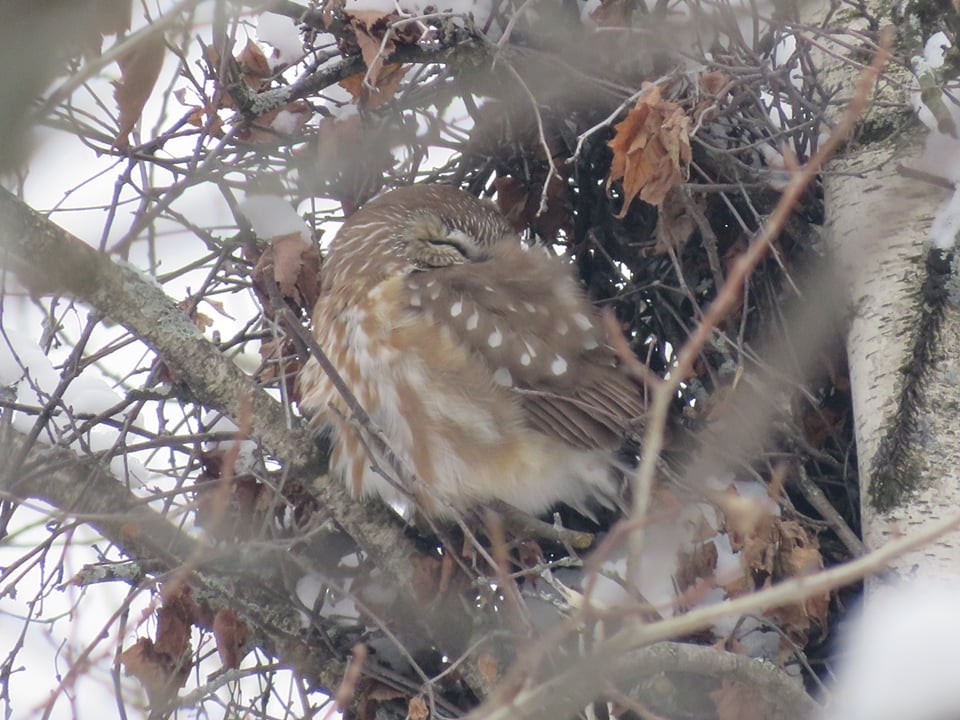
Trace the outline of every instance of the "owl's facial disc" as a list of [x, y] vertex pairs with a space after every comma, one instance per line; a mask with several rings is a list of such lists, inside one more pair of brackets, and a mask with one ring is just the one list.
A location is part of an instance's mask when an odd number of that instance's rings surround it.
[[447, 227], [440, 218], [432, 214], [418, 217], [401, 233], [401, 251], [412, 264], [419, 268], [438, 268], [482, 259], [484, 253], [472, 237], [460, 230]]

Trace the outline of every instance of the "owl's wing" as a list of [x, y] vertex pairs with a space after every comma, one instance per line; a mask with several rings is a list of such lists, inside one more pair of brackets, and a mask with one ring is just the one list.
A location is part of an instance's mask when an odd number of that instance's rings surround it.
[[500, 242], [487, 260], [411, 273], [405, 280], [404, 295], [409, 308], [444, 326], [486, 363], [495, 382], [518, 394], [531, 426], [572, 446], [585, 449], [616, 448], [635, 431], [645, 408], [640, 389], [618, 368], [616, 358], [606, 344], [603, 327], [564, 263], [537, 248], [525, 249], [513, 242]]

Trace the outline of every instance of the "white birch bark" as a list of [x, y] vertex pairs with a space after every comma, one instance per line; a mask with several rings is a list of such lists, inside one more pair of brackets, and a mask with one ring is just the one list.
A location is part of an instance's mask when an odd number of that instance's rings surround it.
[[[870, 549], [960, 509], [960, 318], [955, 261], [942, 276], [944, 291], [933, 304], [928, 265], [930, 225], [945, 192], [930, 184], [903, 175], [899, 165], [917, 161], [925, 132], [919, 125], [898, 141], [887, 140], [854, 148], [831, 164], [824, 183], [827, 214], [826, 240], [844, 267], [850, 293], [851, 313], [847, 343], [854, 407], [861, 489], [863, 538]], [[960, 577], [960, 534], [955, 534], [900, 558], [892, 568], [902, 575], [934, 577]], [[844, 85], [850, 88], [858, 73], [854, 67], [833, 67], [834, 72], [845, 73]], [[890, 85], [882, 89], [887, 101], [894, 95]], [[873, 107], [874, 122], [887, 111]]]

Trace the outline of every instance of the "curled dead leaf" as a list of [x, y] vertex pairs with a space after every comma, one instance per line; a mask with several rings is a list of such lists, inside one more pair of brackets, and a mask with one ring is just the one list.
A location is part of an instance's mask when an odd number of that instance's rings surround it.
[[388, 63], [382, 67], [374, 84], [364, 84], [365, 74], [359, 73], [344, 79], [339, 84], [351, 94], [355, 103], [361, 108], [374, 109], [379, 107], [390, 101], [394, 96], [404, 76], [411, 66], [394, 63]]
[[231, 669], [238, 669], [242, 656], [242, 650], [248, 641], [250, 636], [249, 627], [231, 610], [221, 610], [216, 613], [213, 623], [213, 630], [219, 657], [224, 668]]
[[395, 42], [392, 34], [388, 35], [388, 26], [391, 19], [397, 19], [395, 15], [374, 11], [357, 11], [345, 14], [349, 28], [354, 31], [356, 42], [367, 68], [366, 78], [370, 85], [376, 87], [381, 68], [393, 52], [395, 48]]
[[163, 604], [157, 611], [156, 641], [143, 637], [120, 655], [120, 661], [128, 675], [135, 677], [142, 683], [152, 704], [161, 707], [167, 704], [185, 684], [192, 666], [192, 650], [190, 642], [192, 627], [201, 614], [189, 586], [181, 582], [170, 582], [161, 586], [160, 593]]
[[114, 98], [118, 106], [119, 116], [118, 131], [114, 143], [115, 147], [123, 149], [129, 146], [129, 135], [142, 113], [143, 108], [155, 85], [162, 67], [165, 48], [165, 40], [162, 33], [157, 32], [146, 36], [117, 60], [121, 73], [121, 80], [114, 83]]
[[497, 190], [497, 206], [518, 234], [530, 229], [545, 242], [555, 239], [560, 229], [568, 227], [571, 221], [571, 200], [570, 189], [563, 177], [556, 175], [551, 176], [547, 192], [545, 209], [541, 213], [542, 187], [535, 181], [530, 184], [522, 182], [513, 176], [506, 175], [497, 178], [494, 184]]
[[614, 182], [622, 181], [623, 193], [623, 207], [617, 217], [623, 218], [636, 197], [652, 205], [661, 205], [670, 189], [688, 180], [692, 153], [689, 139], [690, 119], [679, 105], [662, 99], [659, 86], [652, 85], [643, 93], [625, 119], [615, 126], [615, 136], [608, 144], [614, 154], [607, 183], [607, 190]]
[[699, 83], [703, 95], [692, 114], [698, 124], [706, 124], [711, 122], [718, 114], [727, 101], [732, 80], [730, 76], [717, 70], [700, 74]]
[[244, 80], [250, 88], [260, 89], [265, 86], [265, 79], [270, 77], [273, 73], [266, 56], [261, 49], [252, 39], [248, 39], [244, 48], [235, 58], [240, 68]]
[[253, 271], [253, 283], [264, 302], [265, 307], [269, 307], [270, 290], [263, 283], [275, 282], [279, 287], [282, 296], [296, 308], [309, 313], [318, 298], [320, 283], [320, 260], [318, 251], [315, 245], [307, 245], [300, 233], [291, 233], [271, 239], [270, 245], [259, 258]]
[[421, 694], [411, 698], [408, 703], [408, 717], [412, 720], [426, 720], [429, 716], [429, 708], [426, 701]]
[[334, 699], [336, 707], [341, 710], [347, 707], [357, 690], [362, 674], [362, 670], [368, 654], [368, 647], [362, 643], [356, 643], [353, 648], [342, 681], [335, 694]]
[[655, 254], [667, 253], [670, 248], [680, 251], [698, 227], [696, 222], [688, 210], [680, 188], [674, 187], [667, 192], [658, 212], [657, 223], [655, 232], [656, 242], [654, 249]]
[[164, 708], [177, 694], [178, 690], [184, 686], [189, 675], [191, 665], [189, 655], [175, 657], [156, 649], [153, 642], [147, 638], [140, 638], [134, 645], [122, 652], [119, 658], [126, 674], [135, 678], [143, 685], [152, 706]]

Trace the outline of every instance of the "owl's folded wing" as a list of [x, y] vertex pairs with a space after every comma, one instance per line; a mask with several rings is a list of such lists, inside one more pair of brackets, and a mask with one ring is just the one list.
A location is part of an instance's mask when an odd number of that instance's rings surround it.
[[531, 427], [575, 447], [586, 449], [613, 449], [634, 432], [645, 409], [641, 389], [624, 374], [606, 341], [602, 325], [565, 264], [536, 248], [525, 249], [516, 243], [500, 242], [485, 261], [414, 272], [405, 279], [404, 296], [411, 311], [427, 315], [431, 321], [445, 326], [483, 360], [494, 382], [516, 393]]

